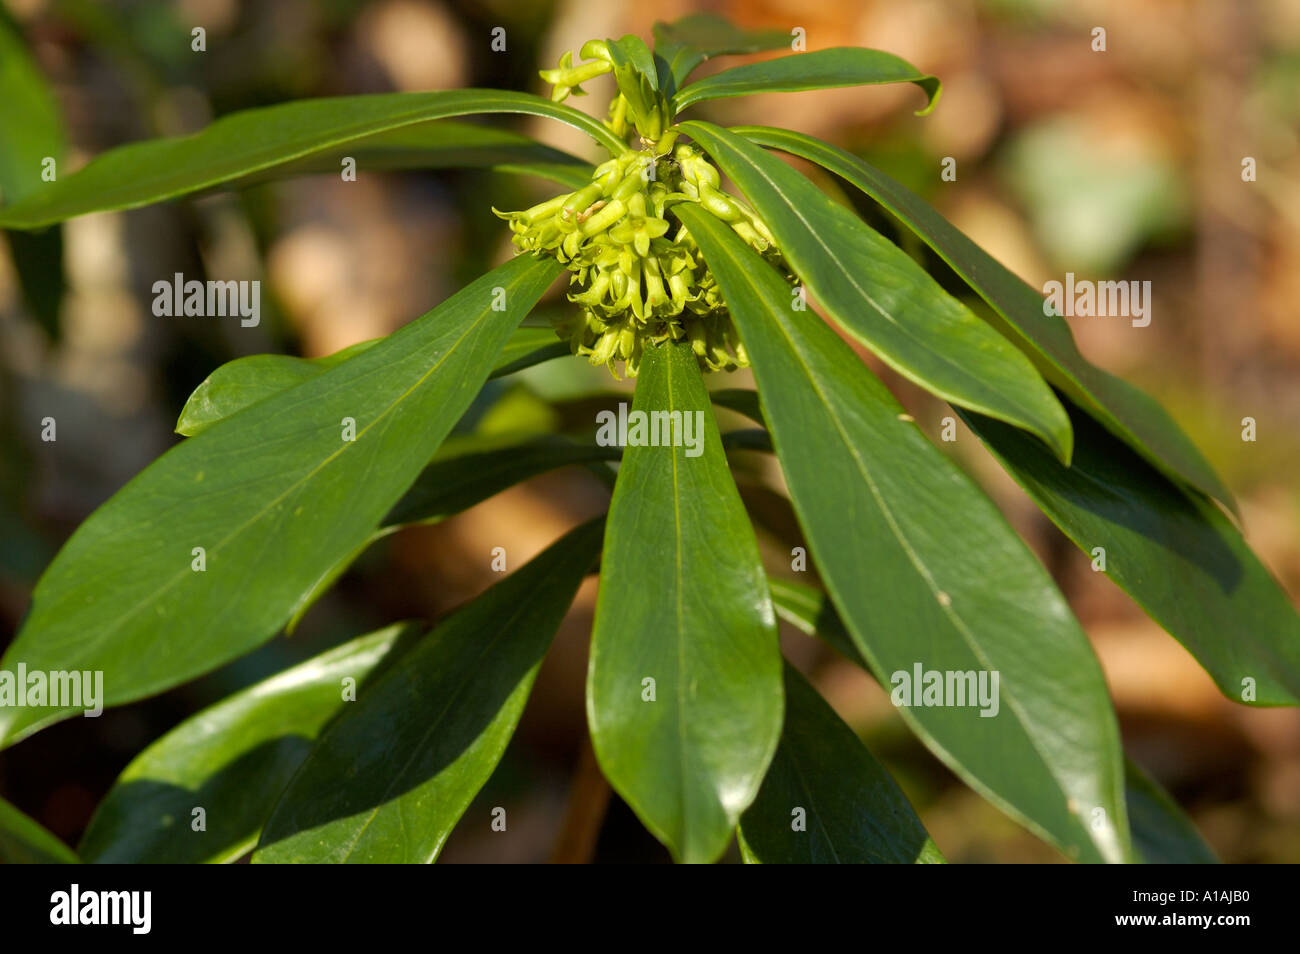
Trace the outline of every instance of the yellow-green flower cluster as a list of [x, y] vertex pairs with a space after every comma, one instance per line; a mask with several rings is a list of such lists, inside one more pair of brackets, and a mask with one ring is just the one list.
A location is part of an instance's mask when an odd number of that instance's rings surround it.
[[693, 239], [671, 212], [676, 203], [692, 202], [729, 224], [750, 246], [771, 258], [779, 258], [770, 231], [744, 202], [721, 191], [718, 170], [694, 146], [678, 145], [671, 156], [632, 150], [597, 167], [588, 185], [520, 212], [496, 213], [509, 221], [519, 251], [553, 255], [572, 272], [569, 299], [582, 309], [556, 327], [560, 336], [568, 340], [574, 353], [588, 356], [593, 365], [605, 365], [617, 377], [616, 362], [623, 361], [627, 374], [635, 376], [646, 343], [688, 339], [703, 368], [716, 371], [748, 366], [748, 359], [721, 294]]

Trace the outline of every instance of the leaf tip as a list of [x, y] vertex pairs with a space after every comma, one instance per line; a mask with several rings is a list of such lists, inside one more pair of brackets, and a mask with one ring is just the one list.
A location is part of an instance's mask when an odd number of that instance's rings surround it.
[[927, 95], [927, 104], [913, 114], [919, 117], [928, 116], [936, 107], [939, 101], [942, 90], [942, 83], [936, 76], [928, 75], [914, 81]]

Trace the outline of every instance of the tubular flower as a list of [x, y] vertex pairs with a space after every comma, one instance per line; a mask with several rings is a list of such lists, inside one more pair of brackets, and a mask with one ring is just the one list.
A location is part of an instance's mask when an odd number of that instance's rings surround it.
[[[769, 229], [744, 201], [721, 190], [719, 172], [697, 148], [682, 143], [669, 154], [657, 155], [654, 149], [627, 152], [596, 167], [589, 185], [518, 212], [494, 212], [509, 223], [518, 251], [553, 256], [571, 271], [569, 298], [580, 310], [556, 324], [557, 333], [594, 365], [604, 365], [617, 377], [616, 363], [622, 362], [627, 375], [635, 376], [647, 341], [687, 340], [705, 371], [731, 370], [748, 365], [748, 359], [715, 280], [691, 236], [671, 211], [677, 203], [692, 202], [729, 224], [744, 241], [785, 270]], [[620, 122], [616, 106], [611, 125]]]

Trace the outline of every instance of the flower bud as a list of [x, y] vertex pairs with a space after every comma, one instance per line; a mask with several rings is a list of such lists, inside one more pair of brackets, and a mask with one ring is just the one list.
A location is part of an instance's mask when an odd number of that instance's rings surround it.
[[602, 193], [600, 183], [592, 182], [568, 196], [561, 207], [560, 218], [565, 221], [573, 222], [578, 214], [586, 209], [601, 197]]
[[584, 43], [579, 52], [580, 56], [584, 59], [590, 60], [594, 59], [603, 61], [607, 63], [612, 63], [612, 58], [606, 42], [598, 39], [592, 39]]
[[603, 334], [594, 347], [591, 360], [591, 364], [607, 364], [614, 356], [618, 348], [619, 332], [612, 329]]
[[629, 359], [632, 355], [635, 348], [636, 336], [631, 328], [625, 328], [619, 333], [618, 342], [618, 354], [625, 360]]
[[767, 249], [768, 243], [756, 230], [752, 224], [743, 219], [729, 223], [738, 236], [757, 251], [762, 252]]
[[586, 292], [570, 296], [571, 301], [592, 307], [602, 301], [610, 287], [612, 277], [607, 273], [599, 273]]
[[697, 356], [702, 358], [707, 355], [707, 346], [706, 333], [702, 322], [697, 320], [689, 324], [687, 328], [687, 336], [693, 351]]
[[645, 299], [648, 313], [652, 311], [656, 312], [668, 303], [669, 299], [664, 287], [657, 260], [655, 257], [644, 258], [644, 279], [646, 291]]
[[626, 99], [620, 92], [611, 103], [610, 116], [608, 123], [613, 134], [621, 139], [626, 136], [628, 127], [627, 120], [627, 111], [628, 105]]
[[626, 208], [623, 202], [618, 199], [611, 199], [606, 205], [582, 223], [579, 230], [583, 236], [592, 236], [605, 231], [610, 226], [619, 221], [626, 214]]

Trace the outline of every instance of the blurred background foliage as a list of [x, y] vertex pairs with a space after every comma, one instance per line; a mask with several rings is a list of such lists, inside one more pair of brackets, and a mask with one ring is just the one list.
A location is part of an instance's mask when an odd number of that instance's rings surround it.
[[[58, 151], [62, 176], [105, 149], [144, 137], [185, 134], [230, 111], [302, 97], [479, 86], [546, 91], [535, 73], [588, 38], [649, 33], [653, 21], [707, 10], [752, 27], [805, 28], [809, 49], [853, 44], [889, 50], [944, 79], [944, 97], [931, 117], [915, 118], [915, 91], [885, 86], [710, 102], [701, 113], [720, 122], [790, 126], [848, 147], [905, 182], [1034, 286], [1065, 276], [1152, 281], [1154, 318], [1146, 329], [1116, 319], [1072, 319], [1075, 334], [1088, 357], [1163, 400], [1240, 497], [1248, 539], [1293, 595], [1300, 591], [1300, 315], [1300, 0], [711, 0], [273, 0], [0, 0], [0, 36], [0, 74], [49, 85], [47, 107], [0, 106], [0, 165]], [[0, 236], [0, 646], [16, 633], [40, 570], [83, 518], [178, 438], [171, 431], [186, 396], [222, 361], [267, 350], [318, 356], [392, 331], [510, 252], [491, 207], [522, 208], [555, 188], [482, 172], [368, 173], [356, 182], [321, 175], [124, 213], [89, 216], [40, 234]], [[540, 477], [440, 525], [401, 532], [369, 551], [292, 633], [217, 673], [151, 700], [56, 726], [0, 755], [0, 793], [73, 844], [118, 771], [145, 745], [201, 706], [331, 645], [399, 618], [433, 618], [491, 584], [490, 550], [504, 545], [513, 569], [604, 504], [604, 486], [580, 469]], [[1127, 750], [1174, 794], [1225, 861], [1278, 862], [1300, 859], [1300, 716], [1293, 710], [1250, 710], [1225, 701], [1199, 666], [1050, 526], [964, 429], [948, 448], [980, 480], [1052, 571], [1093, 640], [1113, 691]], [[582, 690], [595, 584], [588, 580], [558, 638], [506, 759], [452, 838], [443, 857], [458, 861], [665, 860], [666, 855], [595, 775], [586, 741]], [[795, 633], [782, 633], [788, 653], [895, 773], [950, 861], [1055, 861], [1061, 859], [962, 786], [909, 735], [883, 693], [854, 667]], [[580, 361], [558, 360], [489, 386], [461, 428], [504, 432], [590, 429], [618, 386]], [[151, 285], [176, 273], [264, 281], [262, 324], [153, 317]], [[772, 460], [740, 451], [732, 459], [772, 569], [787, 572], [797, 532]], [[936, 440], [950, 410], [871, 362]], [[880, 211], [839, 192], [957, 291], [959, 283]], [[580, 134], [541, 122], [519, 125], [546, 142], [592, 157]], [[489, 832], [491, 805], [508, 807], [509, 833]], [[607, 98], [595, 82], [592, 96], [570, 102], [599, 115]], [[57, 419], [57, 442], [40, 440], [42, 418]], [[1241, 441], [1242, 417], [1257, 420], [1258, 441]], [[743, 372], [709, 382], [716, 386], [751, 386]], [[192, 28], [204, 27], [207, 51], [191, 51]], [[1240, 178], [1245, 156], [1256, 159], [1257, 182]], [[956, 181], [939, 178], [944, 157], [956, 159]], [[491, 50], [493, 27], [506, 29], [506, 51]], [[1092, 50], [1093, 28], [1106, 29], [1106, 52]]]

